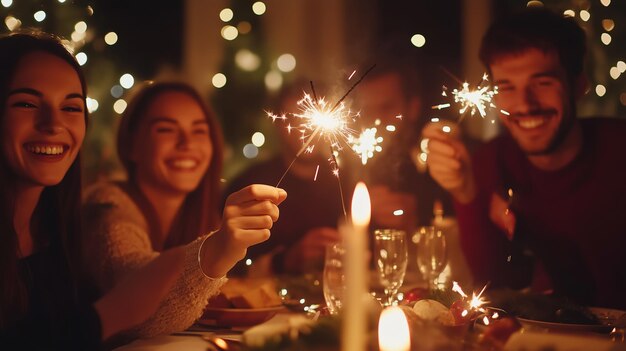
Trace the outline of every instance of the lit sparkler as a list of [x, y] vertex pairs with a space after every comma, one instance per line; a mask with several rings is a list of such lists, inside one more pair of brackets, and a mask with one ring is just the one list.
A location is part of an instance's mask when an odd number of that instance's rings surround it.
[[359, 155], [361, 156], [361, 160], [363, 165], [367, 164], [368, 159], [373, 157], [375, 152], [379, 152], [382, 151], [382, 147], [380, 144], [383, 140], [382, 136], [376, 136], [377, 130], [376, 128], [367, 128], [357, 137], [350, 136], [348, 141], [351, 145], [353, 150]]
[[[482, 118], [486, 117], [487, 111], [490, 108], [496, 108], [496, 106], [493, 102], [493, 98], [498, 92], [497, 86], [493, 87], [490, 84], [487, 74], [484, 74], [480, 83], [474, 90], [467, 82], [462, 83], [462, 87], [460, 89], [456, 88], [451, 92], [454, 97], [454, 103], [459, 106], [459, 114], [462, 118], [468, 111], [473, 117], [477, 112]], [[445, 103], [437, 105], [431, 107], [434, 109], [440, 110], [451, 107], [451, 103]], [[447, 97], [448, 96], [446, 87], [444, 87], [442, 95]], [[499, 111], [505, 114], [507, 114], [506, 111]]]

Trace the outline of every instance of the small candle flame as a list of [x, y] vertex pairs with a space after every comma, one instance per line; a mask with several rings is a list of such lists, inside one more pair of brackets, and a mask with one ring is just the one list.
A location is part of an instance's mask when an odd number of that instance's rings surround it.
[[363, 182], [359, 182], [356, 186], [352, 200], [351, 210], [352, 220], [354, 225], [357, 226], [367, 227], [369, 224], [371, 216], [371, 204], [369, 194], [367, 188]]
[[397, 306], [387, 307], [381, 314], [379, 321], [378, 331], [379, 347], [381, 351], [406, 351], [410, 350], [410, 336], [408, 323], [403, 311]]

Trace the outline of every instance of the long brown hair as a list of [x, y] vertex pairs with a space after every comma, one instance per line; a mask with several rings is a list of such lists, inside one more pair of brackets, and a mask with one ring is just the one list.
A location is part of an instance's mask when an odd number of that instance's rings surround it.
[[[60, 183], [44, 189], [32, 217], [33, 228], [46, 231], [43, 233], [32, 233], [36, 248], [43, 240], [47, 240], [48, 244], [58, 246], [68, 266], [73, 282], [79, 282], [80, 236], [81, 170], [79, 153]], [[15, 209], [16, 194], [14, 188], [19, 176], [12, 171], [3, 153], [0, 157], [0, 183], [3, 188], [0, 197], [0, 274], [2, 281], [0, 288], [0, 329], [19, 319], [25, 312], [28, 307], [28, 297], [24, 282], [18, 271], [19, 249], [16, 231], [13, 224]], [[73, 68], [80, 79], [83, 96], [86, 96], [86, 83], [79, 65], [73, 56], [62, 43], [60, 39], [48, 34], [35, 30], [26, 30], [0, 37], [0, 110], [3, 119], [10, 85], [17, 67], [24, 56], [34, 52], [45, 52], [61, 58]], [[85, 123], [87, 123], [87, 112], [85, 108]]]
[[[221, 198], [220, 181], [223, 164], [223, 140], [221, 128], [214, 113], [210, 109], [195, 89], [189, 85], [181, 82], [159, 82], [147, 84], [140, 89], [132, 99], [122, 116], [117, 136], [117, 148], [118, 156], [128, 175], [129, 185], [138, 189], [136, 182], [136, 170], [130, 155], [141, 122], [149, 106], [162, 94], [168, 92], [179, 92], [187, 95], [196, 101], [203, 111], [209, 126], [209, 134], [213, 149], [213, 153], [208, 169], [197, 188], [187, 195], [167, 236], [164, 249], [189, 243], [201, 235], [218, 228], [221, 218], [219, 210]], [[151, 205], [145, 201], [143, 202], [148, 204], [143, 206], [139, 203], [140, 207], [146, 216], [150, 219]]]

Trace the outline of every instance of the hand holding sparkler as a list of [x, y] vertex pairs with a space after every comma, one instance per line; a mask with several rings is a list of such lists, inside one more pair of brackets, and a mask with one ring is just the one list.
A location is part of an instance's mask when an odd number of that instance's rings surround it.
[[427, 140], [427, 162], [430, 175], [440, 186], [449, 192], [459, 203], [469, 203], [476, 197], [476, 188], [469, 153], [462, 141], [457, 138], [457, 126], [451, 126], [450, 123], [436, 122], [432, 122], [425, 126], [422, 132], [423, 140]]

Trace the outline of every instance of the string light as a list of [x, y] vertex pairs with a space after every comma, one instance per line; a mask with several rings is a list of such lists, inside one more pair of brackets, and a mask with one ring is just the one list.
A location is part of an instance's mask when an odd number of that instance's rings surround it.
[[266, 12], [266, 4], [261, 1], [257, 1], [259, 2], [255, 2], [252, 6], [252, 9], [255, 14], [260, 16]]
[[219, 18], [224, 22], [228, 22], [233, 19], [234, 15], [233, 11], [229, 8], [225, 8], [221, 10], [219, 14]]
[[113, 105], [113, 108], [116, 113], [121, 114], [124, 112], [127, 106], [127, 102], [126, 101], [122, 99], [117, 99]]
[[290, 54], [282, 54], [277, 60], [277, 67], [283, 72], [290, 72], [294, 70], [296, 66], [296, 60], [294, 56]]
[[212, 78], [212, 82], [213, 86], [217, 88], [221, 88], [225, 86], [227, 81], [227, 80], [226, 76], [222, 73], [216, 73]]
[[80, 66], [82, 66], [86, 63], [88, 59], [87, 55], [83, 52], [80, 52], [75, 55], [76, 59]]
[[131, 74], [127, 73], [121, 76], [119, 80], [121, 86], [126, 89], [130, 89], [134, 84], [134, 78]]
[[10, 7], [13, 3], [13, 1], [11, 0], [2, 0], [1, 3], [5, 8], [6, 8]]
[[600, 97], [604, 96], [606, 93], [606, 89], [604, 85], [598, 84], [595, 89], [596, 94]]
[[426, 39], [424, 35], [420, 34], [416, 34], [411, 37], [411, 43], [416, 47], [422, 47], [425, 45], [426, 41]]
[[46, 12], [42, 10], [35, 12], [33, 16], [36, 21], [38, 22], [42, 22], [46, 17]]
[[118, 40], [118, 35], [114, 32], [108, 32], [104, 37], [105, 43], [108, 45], [114, 45]]

